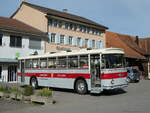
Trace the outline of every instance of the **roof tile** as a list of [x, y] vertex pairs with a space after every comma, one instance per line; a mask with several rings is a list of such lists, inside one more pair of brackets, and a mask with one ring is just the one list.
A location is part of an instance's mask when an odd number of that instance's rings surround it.
[[112, 32], [106, 32], [106, 47], [109, 47], [107, 48], [112, 47], [120, 48], [124, 49], [125, 53], [126, 58], [127, 57], [141, 59], [145, 59], [145, 57], [141, 54], [142, 52], [141, 50], [136, 44], [133, 40], [133, 37], [126, 35], [124, 35]]
[[0, 30], [2, 30], [14, 31], [24, 34], [33, 35], [46, 37], [47, 36], [46, 33], [45, 33], [41, 31], [26, 24], [22, 22], [15, 19], [8, 18], [2, 17], [0, 17]]

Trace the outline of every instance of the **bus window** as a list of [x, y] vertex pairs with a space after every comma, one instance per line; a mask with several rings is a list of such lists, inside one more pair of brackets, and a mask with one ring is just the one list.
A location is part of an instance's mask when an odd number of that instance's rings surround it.
[[26, 60], [25, 61], [25, 68], [31, 68], [32, 66], [32, 60], [30, 59]]
[[78, 68], [78, 56], [69, 56], [68, 59], [68, 68]]
[[38, 59], [33, 59], [32, 62], [32, 68], [38, 68], [39, 66]]
[[58, 57], [57, 67], [60, 68], [66, 68], [67, 66], [67, 61], [66, 57]]
[[88, 68], [88, 55], [81, 55], [79, 60], [79, 64], [80, 68]]
[[49, 58], [48, 61], [48, 68], [56, 68], [56, 58]]
[[47, 58], [42, 58], [44, 59], [40, 59], [40, 68], [47, 68]]
[[102, 68], [121, 68], [125, 67], [125, 60], [123, 55], [121, 54], [103, 54], [102, 57]]

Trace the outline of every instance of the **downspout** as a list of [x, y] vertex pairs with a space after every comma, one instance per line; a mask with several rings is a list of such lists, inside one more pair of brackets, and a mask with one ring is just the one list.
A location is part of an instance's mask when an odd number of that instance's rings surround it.
[[150, 80], [150, 57], [148, 60], [148, 77]]

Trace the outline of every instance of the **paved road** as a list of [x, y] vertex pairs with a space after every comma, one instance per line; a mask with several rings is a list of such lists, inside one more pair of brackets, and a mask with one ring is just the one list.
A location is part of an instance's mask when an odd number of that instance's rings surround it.
[[[106, 92], [100, 95], [95, 96], [87, 95], [79, 95], [69, 91], [55, 91], [55, 97], [58, 102], [54, 105], [47, 105], [35, 107], [29, 106], [31, 107], [27, 106], [22, 108], [15, 109], [17, 110], [9, 111], [9, 110], [1, 112], [2, 113], [48, 113], [150, 113], [150, 81], [148, 80], [143, 80], [139, 82], [141, 83], [131, 83], [128, 88], [125, 89], [125, 93], [124, 91]], [[1, 107], [1, 103], [0, 105]]]

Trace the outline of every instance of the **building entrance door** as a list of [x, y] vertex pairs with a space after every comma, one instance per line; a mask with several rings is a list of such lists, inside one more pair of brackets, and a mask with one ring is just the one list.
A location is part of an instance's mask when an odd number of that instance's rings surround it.
[[17, 66], [15, 65], [9, 65], [8, 68], [8, 82], [12, 82], [17, 81], [17, 74], [16, 76], [17, 70]]

